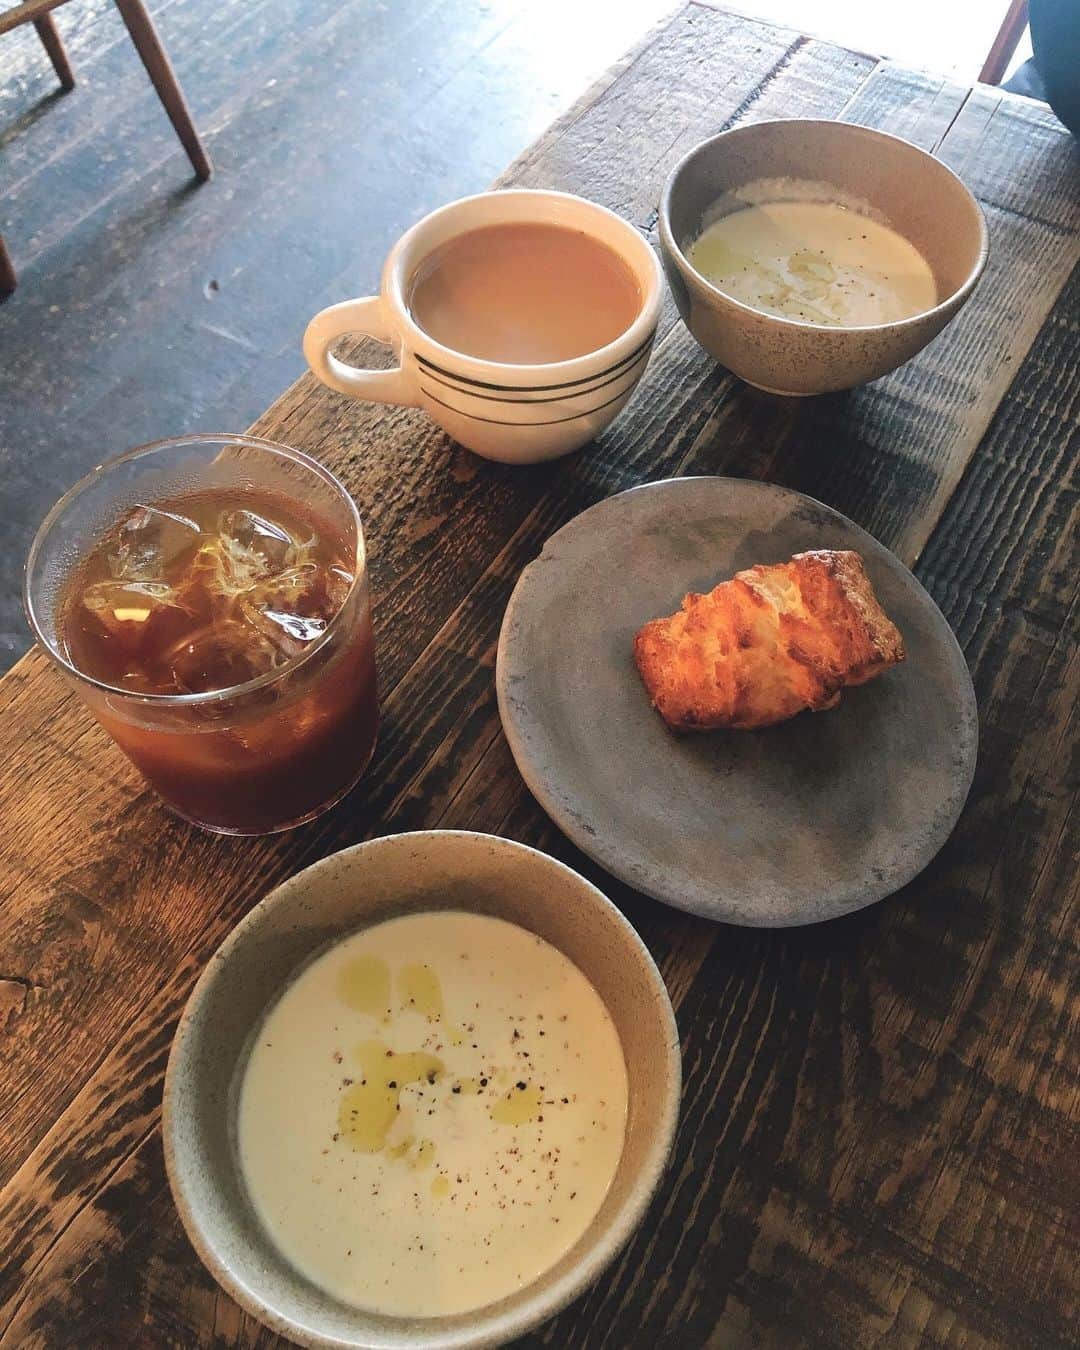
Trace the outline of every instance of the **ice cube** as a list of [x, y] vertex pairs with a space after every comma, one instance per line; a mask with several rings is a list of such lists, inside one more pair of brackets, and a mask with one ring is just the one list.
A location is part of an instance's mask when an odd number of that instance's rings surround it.
[[185, 637], [168, 655], [167, 662], [179, 691], [197, 693], [229, 688], [244, 683], [280, 666], [288, 660], [288, 653], [253, 626], [238, 619], [223, 622], [219, 621]]
[[257, 575], [265, 576], [282, 571], [292, 562], [297, 546], [286, 530], [246, 509], [235, 509], [221, 513], [219, 528], [223, 541], [258, 570]]
[[260, 635], [261, 639], [272, 644], [283, 662], [302, 653], [308, 644], [326, 628], [326, 622], [323, 618], [299, 615], [287, 606], [280, 607], [258, 596], [256, 591], [244, 599], [240, 613], [244, 622]]
[[272, 625], [275, 632], [279, 633], [296, 642], [306, 644], [322, 634], [326, 630], [327, 620], [320, 618], [306, 617], [274, 609], [264, 608], [259, 613], [263, 622], [259, 625], [263, 631], [267, 631], [266, 625]]
[[151, 580], [141, 581], [111, 580], [90, 584], [82, 594], [83, 604], [111, 631], [121, 624], [145, 624], [152, 616], [163, 608], [179, 604], [176, 591], [167, 582]]
[[194, 612], [182, 595], [164, 581], [105, 580], [86, 586], [81, 598], [86, 609], [109, 635], [110, 658], [116, 670], [127, 665], [120, 681], [129, 687], [137, 687], [155, 693], [152, 670], [157, 666], [156, 653], [167, 648], [192, 627]]
[[116, 531], [115, 544], [107, 559], [110, 574], [117, 580], [148, 583], [164, 581], [177, 561], [200, 542], [201, 534], [199, 527], [195, 522], [177, 513], [146, 506], [138, 506], [120, 525]]
[[333, 568], [324, 571], [314, 560], [287, 569], [254, 585], [242, 598], [242, 611], [245, 618], [276, 644], [281, 645], [290, 656], [299, 654], [307, 644], [322, 634], [339, 608], [352, 580], [346, 572], [335, 579]]
[[263, 581], [285, 575], [294, 567], [306, 561], [308, 549], [315, 542], [298, 543], [281, 527], [245, 509], [233, 509], [220, 514], [218, 535], [207, 537], [198, 557], [203, 571], [209, 574], [208, 586], [218, 596], [231, 597], [246, 594]]
[[304, 562], [296, 566], [290, 567], [253, 586], [248, 602], [262, 608], [273, 608], [291, 611], [307, 606], [316, 596], [320, 575], [320, 566], [314, 562]]

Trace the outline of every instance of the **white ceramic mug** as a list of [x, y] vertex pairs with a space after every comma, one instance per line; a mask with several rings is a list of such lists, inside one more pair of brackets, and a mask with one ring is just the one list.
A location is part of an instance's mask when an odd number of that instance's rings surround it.
[[[530, 463], [560, 456], [581, 447], [611, 422], [629, 398], [648, 362], [661, 306], [662, 274], [654, 251], [634, 227], [604, 207], [569, 194], [542, 190], [513, 189], [480, 194], [445, 205], [411, 227], [392, 248], [384, 267], [380, 295], [341, 302], [318, 313], [307, 327], [302, 345], [314, 375], [331, 388], [360, 399], [421, 407], [454, 439], [484, 457], [511, 463]], [[641, 306], [632, 324], [615, 341], [582, 357], [550, 364], [528, 365], [491, 362], [449, 349], [429, 336], [412, 318], [406, 300], [409, 283], [424, 258], [445, 241], [469, 230], [505, 223], [548, 223], [583, 231], [613, 249], [634, 272], [642, 296]], [[347, 365], [331, 353], [332, 343], [347, 333], [362, 333], [393, 346], [400, 363], [391, 370], [366, 370]]]

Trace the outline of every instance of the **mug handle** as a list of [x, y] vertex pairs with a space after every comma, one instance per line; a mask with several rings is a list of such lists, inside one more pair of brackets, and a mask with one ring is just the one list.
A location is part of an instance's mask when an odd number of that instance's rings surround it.
[[312, 371], [320, 381], [339, 392], [362, 400], [411, 406], [419, 405], [418, 391], [411, 376], [400, 366], [389, 370], [374, 370], [354, 367], [334, 356], [329, 349], [336, 339], [347, 333], [361, 333], [387, 345], [393, 340], [394, 333], [385, 316], [383, 301], [379, 295], [339, 303], [320, 311], [310, 322], [303, 337], [303, 352]]

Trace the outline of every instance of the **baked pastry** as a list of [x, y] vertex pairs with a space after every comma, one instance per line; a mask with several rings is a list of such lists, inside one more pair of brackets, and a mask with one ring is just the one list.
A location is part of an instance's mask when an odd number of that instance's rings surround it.
[[704, 595], [688, 593], [678, 614], [646, 623], [635, 637], [633, 655], [654, 707], [673, 730], [750, 729], [772, 725], [808, 709], [816, 711], [834, 707], [844, 686], [862, 684], [905, 658], [902, 636], [879, 605], [859, 554], [852, 551], [818, 550], [797, 554], [787, 563], [749, 567]]

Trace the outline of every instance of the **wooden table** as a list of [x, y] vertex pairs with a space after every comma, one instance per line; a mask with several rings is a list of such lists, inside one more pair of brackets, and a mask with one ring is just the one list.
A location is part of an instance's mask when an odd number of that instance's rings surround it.
[[[275, 883], [328, 852], [373, 835], [440, 825], [491, 831], [542, 846], [598, 881], [636, 923], [664, 971], [682, 1029], [686, 1087], [672, 1168], [642, 1230], [601, 1284], [528, 1342], [555, 1346], [1074, 1345], [1080, 1313], [1080, 1118], [1073, 731], [1077, 683], [1077, 424], [1080, 411], [1080, 169], [1075, 148], [1045, 108], [986, 89], [966, 90], [785, 31], [691, 5], [654, 32], [509, 169], [503, 183], [556, 186], [599, 199], [651, 233], [666, 170], [697, 140], [737, 122], [791, 114], [842, 118], [891, 130], [939, 153], [980, 196], [993, 238], [990, 267], [969, 307], [933, 346], [899, 373], [848, 395], [789, 402], [755, 393], [709, 361], [667, 308], [650, 370], [631, 406], [591, 450], [557, 463], [518, 470], [474, 459], [411, 410], [358, 406], [303, 378], [255, 427], [318, 456], [345, 479], [365, 513], [371, 550], [385, 724], [366, 783], [324, 819], [284, 837], [255, 841], [202, 836], [169, 816], [36, 653], [0, 683], [5, 750], [0, 798], [0, 1346], [268, 1346], [276, 1340], [216, 1289], [184, 1239], [164, 1178], [159, 1123], [162, 1075], [176, 1019], [197, 974], [230, 927]], [[519, 572], [553, 530], [588, 505], [632, 484], [690, 472], [766, 477], [811, 493], [852, 516], [912, 565], [954, 626], [972, 668], [981, 711], [981, 755], [972, 794], [954, 835], [933, 865], [903, 892], [870, 910], [818, 928], [770, 932], [715, 927], [636, 896], [579, 856], [544, 817], [520, 782], [500, 731], [493, 688], [494, 649], [504, 605]]]

